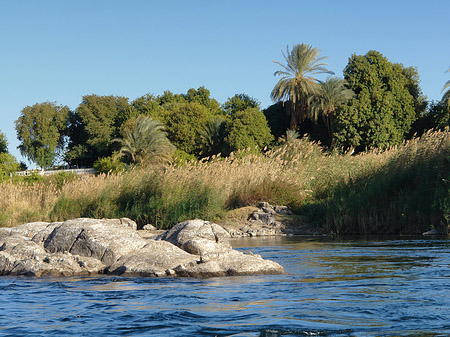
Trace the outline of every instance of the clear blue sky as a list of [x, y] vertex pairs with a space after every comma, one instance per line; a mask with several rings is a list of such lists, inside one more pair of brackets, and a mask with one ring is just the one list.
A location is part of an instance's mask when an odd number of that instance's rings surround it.
[[271, 104], [270, 93], [277, 80], [272, 74], [279, 68], [272, 60], [283, 61], [281, 50], [298, 43], [308, 43], [322, 50], [322, 56], [328, 56], [328, 68], [340, 76], [352, 53], [364, 55], [368, 50], [378, 50], [391, 61], [418, 68], [423, 92], [430, 99], [440, 99], [442, 86], [450, 77], [450, 73], [444, 74], [450, 65], [450, 0], [337, 1], [333, 0], [318, 1], [210, 0], [157, 1], [131, 0], [0, 0], [0, 33], [1, 41], [0, 64], [0, 130], [8, 137], [10, 150], [20, 161], [14, 123], [23, 107], [39, 102], [51, 101], [75, 109], [83, 96], [88, 94], [125, 96], [134, 99], [148, 93], [161, 94], [166, 90], [183, 94], [190, 88], [205, 86], [220, 103], [237, 93], [246, 93], [260, 101], [263, 108]]

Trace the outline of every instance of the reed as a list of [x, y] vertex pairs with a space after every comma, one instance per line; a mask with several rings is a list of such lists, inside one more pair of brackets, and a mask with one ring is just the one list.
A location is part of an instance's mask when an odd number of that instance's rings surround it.
[[32, 184], [8, 182], [1, 183], [0, 225], [11, 226], [32, 220], [59, 221], [77, 217], [128, 217], [137, 221], [140, 226], [150, 222], [160, 228], [168, 228], [178, 222], [192, 218], [202, 218], [208, 220], [219, 220], [228, 210], [262, 201], [287, 205], [297, 213], [305, 216], [311, 222], [338, 234], [398, 233], [417, 233], [433, 226], [445, 229], [450, 218], [449, 169], [450, 148], [448, 131], [440, 132], [430, 132], [401, 146], [383, 151], [372, 151], [359, 155], [341, 154], [337, 152], [325, 153], [319, 145], [305, 140], [295, 140], [262, 154], [255, 154], [254, 148], [240, 151], [225, 158], [218, 156], [176, 165], [147, 167], [114, 174], [104, 174], [96, 176], [85, 176], [81, 179], [49, 180]]

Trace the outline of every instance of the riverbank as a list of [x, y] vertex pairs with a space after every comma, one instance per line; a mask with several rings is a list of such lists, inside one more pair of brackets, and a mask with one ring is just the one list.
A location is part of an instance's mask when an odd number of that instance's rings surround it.
[[[396, 148], [372, 151], [356, 155], [336, 153], [325, 153], [319, 145], [303, 139], [290, 142], [262, 154], [242, 152], [226, 158], [216, 157], [164, 166], [153, 166], [137, 168], [115, 174], [81, 177], [54, 177], [33, 182], [3, 182], [0, 187], [0, 226], [10, 227], [33, 221], [63, 221], [75, 218], [129, 218], [135, 220], [140, 228], [149, 223], [159, 229], [167, 229], [184, 220], [199, 218], [223, 224], [235, 235], [285, 234], [328, 233], [339, 235], [356, 235], [387, 234], [398, 235], [421, 234], [433, 229], [447, 234], [450, 215], [450, 137], [448, 131], [425, 134]], [[276, 222], [259, 225], [247, 218], [246, 212], [252, 213], [262, 200], [274, 205], [284, 205], [295, 214], [278, 214], [282, 224]]]

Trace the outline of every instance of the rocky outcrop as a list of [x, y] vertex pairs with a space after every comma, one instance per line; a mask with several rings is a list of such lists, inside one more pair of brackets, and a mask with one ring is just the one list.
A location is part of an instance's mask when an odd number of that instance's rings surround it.
[[80, 219], [51, 223], [39, 222], [26, 224], [13, 228], [0, 228], [0, 275], [53, 276], [103, 274], [154, 276], [180, 276], [203, 277], [233, 275], [266, 274], [282, 273], [283, 269], [278, 263], [262, 259], [259, 255], [246, 254], [232, 249], [228, 241], [230, 234], [219, 225], [200, 220], [192, 220], [181, 223], [170, 230], [154, 238], [147, 239], [138, 234], [135, 223], [129, 219]]
[[255, 207], [244, 207], [240, 210], [238, 209], [233, 212], [240, 214], [236, 217], [232, 216], [221, 224], [229, 233], [233, 237], [244, 237], [286, 235], [323, 235], [325, 231], [306, 224], [302, 221], [301, 217], [294, 215], [292, 211], [286, 206], [273, 206], [266, 202], [261, 202]]

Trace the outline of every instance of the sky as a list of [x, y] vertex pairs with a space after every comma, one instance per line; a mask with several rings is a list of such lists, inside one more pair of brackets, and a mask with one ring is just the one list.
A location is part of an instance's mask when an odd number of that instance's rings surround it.
[[48, 101], [75, 109], [81, 102], [82, 96], [91, 94], [125, 96], [132, 100], [148, 93], [159, 95], [168, 90], [177, 93], [186, 93], [188, 89], [205, 86], [220, 103], [239, 93], [246, 93], [261, 102], [262, 109], [271, 105], [270, 93], [278, 79], [272, 74], [281, 67], [271, 61], [283, 61], [282, 52], [296, 44], [305, 43], [321, 49], [321, 56], [327, 56], [328, 67], [340, 78], [351, 54], [364, 55], [370, 50], [377, 50], [392, 62], [418, 68], [422, 91], [429, 100], [440, 100], [443, 86], [450, 76], [446, 71], [450, 66], [450, 0], [376, 0], [321, 0], [314, 1], [292, 0], [178, 0], [171, 1], [133, 0], [0, 0], [0, 130], [8, 139], [10, 152], [19, 160], [33, 167], [20, 155], [14, 125], [24, 107]]

